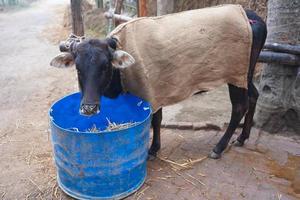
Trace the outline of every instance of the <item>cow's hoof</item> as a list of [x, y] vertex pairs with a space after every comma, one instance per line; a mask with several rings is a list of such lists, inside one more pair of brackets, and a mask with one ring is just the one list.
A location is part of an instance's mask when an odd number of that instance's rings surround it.
[[217, 159], [221, 158], [221, 154], [222, 153], [218, 154], [213, 151], [209, 154], [209, 158], [213, 159]]
[[157, 152], [159, 152], [154, 148], [150, 148], [148, 152], [148, 158], [146, 158], [150, 161], [155, 160], [157, 156]]
[[149, 150], [148, 153], [148, 160], [150, 160], [150, 161], [155, 159], [157, 156], [157, 154], [160, 148], [160, 145], [152, 145]]
[[148, 154], [147, 160], [150, 161], [152, 161], [156, 159], [156, 155], [154, 155]]
[[234, 146], [238, 147], [242, 147], [244, 144], [244, 142], [239, 142], [241, 141], [237, 140], [234, 142]]

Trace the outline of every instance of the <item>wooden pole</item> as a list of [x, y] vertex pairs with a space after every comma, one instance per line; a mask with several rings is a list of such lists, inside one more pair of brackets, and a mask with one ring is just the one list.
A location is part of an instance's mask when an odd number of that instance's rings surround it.
[[167, 14], [175, 12], [174, 11], [174, 0], [157, 0], [157, 16], [163, 15]]
[[146, 7], [147, 3], [146, 0], [138, 0], [138, 17], [142, 17], [147, 16], [147, 5]]
[[287, 44], [271, 43], [266, 43], [264, 47], [264, 49], [269, 49], [273, 51], [287, 53], [293, 54], [300, 55], [300, 45], [291, 45]]
[[121, 22], [121, 23], [129, 21], [133, 19], [133, 18], [127, 16], [116, 14], [111, 13], [109, 12], [105, 12], [104, 15], [107, 19], [112, 19], [112, 18]]
[[103, 8], [103, 0], [96, 0], [97, 9], [98, 8]]
[[260, 62], [269, 63], [273, 63], [280, 64], [284, 66], [284, 65], [295, 66], [299, 66], [300, 64], [300, 56], [295, 55], [286, 53], [275, 52], [267, 51], [262, 51], [260, 54], [258, 61]]
[[[123, 5], [123, 1], [125, 0], [116, 0], [115, 10], [114, 14], [119, 14], [117, 15], [121, 14], [121, 12]], [[115, 19], [115, 27], [119, 25], [121, 22], [119, 20]]]
[[84, 29], [82, 13], [81, 8], [81, 0], [71, 0], [71, 6], [72, 24], [72, 30], [75, 35], [80, 36], [84, 36]]

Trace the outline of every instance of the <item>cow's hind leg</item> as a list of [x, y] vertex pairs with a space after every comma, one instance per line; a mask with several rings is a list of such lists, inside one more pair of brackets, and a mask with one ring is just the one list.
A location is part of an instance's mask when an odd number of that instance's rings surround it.
[[242, 132], [235, 142], [235, 146], [243, 146], [246, 139], [248, 139], [250, 134], [251, 129], [253, 122], [253, 118], [255, 111], [256, 104], [259, 94], [256, 88], [253, 83], [251, 83], [248, 85], [249, 103], [249, 108], [244, 121], [244, 126]]
[[233, 134], [246, 112], [248, 108], [248, 97], [247, 90], [243, 88], [240, 88], [230, 84], [228, 84], [229, 88], [229, 93], [232, 106], [232, 109], [230, 122], [228, 127], [225, 133], [213, 150], [210, 155], [211, 158], [217, 159], [221, 157], [221, 153], [225, 150]]
[[151, 146], [149, 150], [149, 159], [154, 159], [152, 158], [156, 157], [157, 153], [159, 150], [161, 146], [160, 136], [160, 132], [162, 117], [162, 109], [161, 107], [158, 111], [153, 114], [151, 124], [152, 124], [153, 132], [153, 137]]
[[248, 139], [250, 134], [251, 129], [253, 122], [253, 118], [255, 111], [256, 104], [259, 94], [254, 84], [253, 83], [253, 77], [257, 60], [262, 49], [266, 39], [267, 31], [265, 23], [253, 12], [247, 11], [247, 15], [250, 19], [257, 20], [257, 22], [251, 25], [252, 30], [253, 34], [253, 40], [251, 52], [250, 62], [247, 80], [248, 78], [248, 87], [249, 105], [249, 109], [245, 117], [244, 126], [241, 134], [238, 138], [235, 144], [237, 146], [243, 146], [246, 139]]

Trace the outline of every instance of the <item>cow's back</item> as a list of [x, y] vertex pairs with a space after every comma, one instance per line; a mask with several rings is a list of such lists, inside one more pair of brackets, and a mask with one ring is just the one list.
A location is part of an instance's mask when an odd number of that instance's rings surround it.
[[239, 87], [247, 88], [247, 75], [250, 59], [252, 40], [252, 31], [245, 13], [242, 7], [238, 5], [227, 5], [188, 11], [158, 17], [140, 18], [131, 21], [121, 25], [114, 30], [109, 36], [118, 39], [119, 43], [118, 47], [128, 52], [136, 59], [136, 64], [122, 71], [122, 82], [124, 89], [151, 102], [154, 111], [163, 106], [176, 103], [194, 94], [195, 92], [203, 90], [209, 90], [225, 83], [230, 83]]

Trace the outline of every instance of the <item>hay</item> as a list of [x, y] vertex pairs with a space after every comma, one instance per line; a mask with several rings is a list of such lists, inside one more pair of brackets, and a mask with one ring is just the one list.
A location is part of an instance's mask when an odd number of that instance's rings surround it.
[[114, 131], [126, 129], [131, 127], [137, 124], [137, 122], [132, 122], [122, 123], [118, 124], [114, 122], [112, 122], [107, 118], [106, 118], [108, 122], [108, 125], [105, 130], [100, 130], [102, 129], [98, 128], [97, 127], [94, 123], [93, 126], [85, 131], [90, 132], [97, 132], [110, 131]]
[[174, 161], [164, 158], [160, 157], [157, 158], [160, 159], [160, 160], [170, 164], [173, 165], [180, 167], [182, 169], [187, 169], [192, 168], [194, 164], [199, 163], [203, 161], [209, 157], [205, 156], [203, 157], [198, 159], [192, 160], [193, 159], [188, 159], [187, 162], [183, 163], [178, 163]]
[[112, 131], [126, 129], [131, 127], [137, 124], [137, 122], [132, 122], [117, 124], [115, 122], [111, 122], [108, 118], [106, 118], [108, 122], [108, 125], [106, 129], [104, 130], [107, 131]]
[[[102, 130], [95, 125], [97, 124], [93, 124], [91, 128], [86, 129], [85, 132], [89, 132], [93, 133], [98, 132], [105, 132], [116, 131], [120, 130], [127, 129], [138, 124], [138, 122], [133, 122], [119, 123], [111, 122], [107, 117], [106, 119], [108, 123], [106, 129]], [[77, 132], [81, 132], [82, 131], [75, 127], [70, 127], [72, 128], [68, 128], [69, 130]]]
[[151, 187], [149, 186], [147, 186], [140, 191], [135, 193], [134, 198], [134, 199], [138, 200], [143, 196], [145, 191]]

